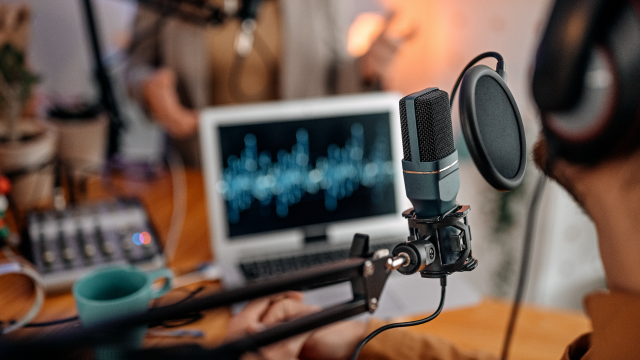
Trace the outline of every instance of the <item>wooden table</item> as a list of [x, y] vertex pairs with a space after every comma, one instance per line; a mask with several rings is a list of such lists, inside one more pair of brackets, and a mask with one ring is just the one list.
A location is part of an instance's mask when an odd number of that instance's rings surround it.
[[[421, 326], [410, 328], [410, 331], [432, 334], [449, 340], [463, 348], [486, 351], [499, 355], [511, 307], [508, 301], [486, 298], [476, 306], [445, 312], [432, 322]], [[559, 359], [567, 344], [581, 334], [590, 330], [590, 321], [581, 313], [540, 309], [530, 306], [524, 306], [521, 311], [510, 354], [512, 359]], [[186, 170], [187, 194], [187, 214], [174, 260], [169, 266], [178, 274], [191, 271], [200, 264], [211, 260], [213, 256], [209, 246], [209, 230], [207, 224], [207, 213], [201, 172], [196, 170]], [[120, 177], [107, 187], [98, 180], [89, 183], [89, 197], [94, 198], [116, 195], [136, 195], [142, 200], [162, 241], [167, 237], [172, 211], [172, 181], [169, 172], [162, 172], [150, 181], [134, 180]], [[148, 336], [145, 342], [146, 346], [178, 344], [187, 341], [214, 346], [221, 343], [231, 314], [228, 308], [205, 311], [203, 319], [184, 328], [205, 330], [205, 337], [197, 340], [153, 337]], [[18, 318], [27, 309], [32, 293], [30, 282], [20, 277], [0, 276], [0, 321]], [[47, 297], [41, 313], [32, 321], [41, 322], [74, 316], [76, 312], [72, 294], [65, 293]], [[43, 328], [20, 329], [13, 336], [25, 336], [50, 332], [61, 326], [74, 326], [74, 323]], [[187, 290], [205, 285], [205, 292], [215, 291], [221, 287], [217, 281], [190, 285]], [[184, 297], [186, 293], [183, 289], [171, 291], [162, 301], [170, 302]]]

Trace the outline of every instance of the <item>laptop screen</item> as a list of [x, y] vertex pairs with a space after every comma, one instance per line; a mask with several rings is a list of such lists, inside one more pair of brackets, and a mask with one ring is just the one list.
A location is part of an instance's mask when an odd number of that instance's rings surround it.
[[270, 122], [264, 121], [254, 124], [230, 125], [219, 126], [216, 134], [219, 140], [222, 167], [216, 188], [225, 201], [228, 238], [265, 232], [396, 213], [394, 174], [391, 146], [390, 112]]

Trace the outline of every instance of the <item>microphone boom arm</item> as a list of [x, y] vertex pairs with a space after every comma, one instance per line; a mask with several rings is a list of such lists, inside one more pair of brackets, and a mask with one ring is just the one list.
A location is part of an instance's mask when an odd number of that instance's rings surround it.
[[124, 357], [134, 359], [166, 359], [185, 358], [185, 354], [191, 359], [237, 359], [242, 354], [285, 339], [368, 311], [372, 313], [377, 309], [380, 296], [390, 273], [403, 265], [404, 259], [391, 257], [387, 249], [378, 250], [374, 253], [369, 253], [369, 235], [355, 234], [348, 259], [314, 267], [291, 274], [276, 277], [235, 289], [224, 290], [183, 303], [152, 309], [145, 313], [114, 320], [92, 328], [74, 328], [43, 339], [0, 343], [0, 359], [23, 358], [27, 356], [50, 356], [56, 352], [110, 342], [108, 334], [116, 334], [122, 330], [155, 322], [176, 318], [183, 314], [229, 305], [289, 290], [300, 290], [312, 287], [320, 287], [346, 281], [351, 281], [353, 296], [352, 300], [288, 322], [263, 331], [222, 345], [212, 349], [208, 349], [193, 345], [143, 349], [126, 352]]

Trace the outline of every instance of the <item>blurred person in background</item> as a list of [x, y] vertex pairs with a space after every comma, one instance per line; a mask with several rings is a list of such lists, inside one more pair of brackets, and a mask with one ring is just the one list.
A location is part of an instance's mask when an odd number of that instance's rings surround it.
[[[199, 165], [199, 150], [197, 134], [199, 110], [208, 106], [324, 96], [380, 89], [381, 79], [402, 44], [415, 34], [415, 29], [403, 35], [392, 35], [387, 30], [393, 16], [388, 14], [366, 46], [366, 52], [359, 54], [349, 51], [347, 41], [354, 14], [354, 0], [266, 0], [261, 2], [257, 16], [253, 44], [248, 52], [237, 48], [236, 43], [241, 26], [240, 18], [227, 19], [222, 25], [207, 27], [189, 23], [174, 17], [162, 17], [158, 12], [141, 5], [135, 22], [127, 76], [129, 91], [168, 134], [189, 165]], [[213, 5], [223, 6], [222, 1], [211, 0]]]

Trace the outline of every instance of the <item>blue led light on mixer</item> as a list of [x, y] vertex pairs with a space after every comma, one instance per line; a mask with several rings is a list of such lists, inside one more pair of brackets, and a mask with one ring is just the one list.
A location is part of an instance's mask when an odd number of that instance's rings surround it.
[[227, 164], [217, 185], [218, 190], [227, 202], [228, 219], [230, 223], [238, 223], [241, 212], [247, 209], [256, 201], [265, 206], [274, 204], [278, 216], [282, 218], [287, 217], [291, 206], [300, 202], [307, 195], [323, 194], [324, 200], [324, 207], [329, 211], [337, 210], [341, 199], [349, 197], [361, 186], [372, 189], [371, 196], [374, 203], [388, 184], [392, 183], [394, 170], [390, 155], [387, 137], [380, 135], [375, 137], [368, 158], [365, 155], [365, 147], [363, 126], [359, 123], [354, 123], [351, 127], [351, 135], [345, 142], [343, 147], [333, 144], [329, 145], [325, 156], [318, 157], [313, 166], [310, 156], [308, 131], [304, 128], [299, 128], [296, 132], [296, 141], [289, 152], [283, 148], [277, 152], [275, 162], [270, 152], [266, 151], [258, 152], [258, 140], [254, 134], [249, 133], [244, 136], [244, 147], [239, 156], [235, 155], [228, 156]]

